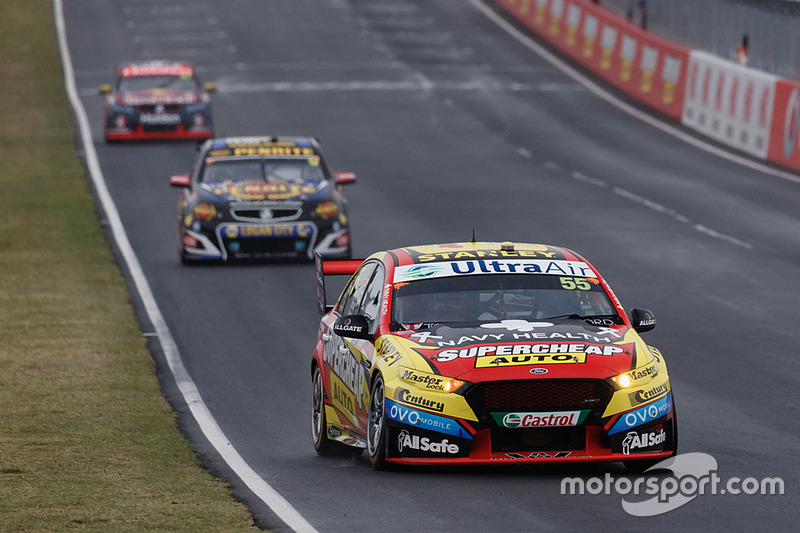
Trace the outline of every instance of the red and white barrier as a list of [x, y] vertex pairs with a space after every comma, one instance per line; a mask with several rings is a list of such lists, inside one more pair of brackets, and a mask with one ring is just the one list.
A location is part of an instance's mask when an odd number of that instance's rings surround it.
[[662, 38], [587, 0], [496, 0], [498, 4], [531, 30], [587, 69], [647, 106], [717, 141], [756, 157], [795, 169], [800, 169], [800, 81], [784, 79], [698, 50], [692, 50]]
[[775, 92], [775, 99], [768, 155], [769, 160], [778, 164], [800, 170], [800, 81], [780, 79], [776, 81]]
[[584, 0], [499, 0], [500, 4], [526, 26], [592, 72], [650, 107], [676, 120], [680, 119], [683, 107], [683, 90], [689, 54], [689, 49], [671, 42], [651, 33], [595, 4]]
[[733, 62], [705, 52], [694, 50], [690, 53], [689, 70], [682, 117], [683, 124], [717, 141], [763, 159], [767, 157], [777, 77], [760, 71], [740, 66]]

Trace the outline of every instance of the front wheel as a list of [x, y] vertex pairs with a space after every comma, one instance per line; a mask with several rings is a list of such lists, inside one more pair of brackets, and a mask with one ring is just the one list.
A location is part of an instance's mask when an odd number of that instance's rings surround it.
[[379, 469], [386, 468], [386, 428], [385, 405], [385, 391], [384, 382], [382, 376], [378, 375], [373, 383], [371, 389], [368, 416], [367, 439], [367, 449], [370, 461], [375, 469]]

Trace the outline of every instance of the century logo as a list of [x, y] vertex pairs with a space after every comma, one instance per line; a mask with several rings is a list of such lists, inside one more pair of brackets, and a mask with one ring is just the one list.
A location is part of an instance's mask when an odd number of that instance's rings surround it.
[[632, 407], [656, 398], [668, 392], [668, 381], [648, 390], [638, 390], [629, 394], [629, 399]]
[[396, 398], [400, 401], [407, 404], [438, 412], [442, 412], [444, 409], [444, 403], [431, 400], [421, 395], [411, 393], [409, 390], [399, 387], [396, 394]]

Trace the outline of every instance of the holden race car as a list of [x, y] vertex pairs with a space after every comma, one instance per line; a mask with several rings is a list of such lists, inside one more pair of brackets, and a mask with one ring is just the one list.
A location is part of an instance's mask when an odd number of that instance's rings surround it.
[[99, 93], [105, 95], [104, 114], [104, 134], [107, 141], [146, 139], [206, 139], [212, 137], [213, 132], [209, 93], [216, 90], [215, 84], [209, 82], [201, 86], [192, 67], [184, 62], [149, 61], [124, 64], [116, 68], [113, 85], [105, 84], [98, 88]]
[[[487, 464], [622, 461], [630, 470], [641, 471], [676, 453], [678, 436], [673, 394], [663, 354], [643, 341], [639, 334], [655, 327], [655, 316], [647, 309], [632, 309], [629, 317], [605, 280], [583, 257], [565, 248], [536, 244], [472, 242], [400, 248], [373, 254], [364, 261], [332, 261], [317, 257], [318, 308], [322, 315], [310, 366], [312, 387], [311, 431], [316, 452], [322, 456], [347, 445], [357, 452], [365, 450], [376, 469], [392, 464]], [[336, 303], [327, 305], [326, 281], [330, 276], [352, 274]]]
[[315, 252], [327, 257], [349, 258], [351, 254], [350, 233], [343, 185], [355, 182], [356, 176], [351, 172], [331, 173], [316, 138], [306, 137], [266, 137], [232, 137], [207, 140], [199, 149], [192, 174], [175, 175], [170, 178], [171, 185], [183, 189], [178, 205], [179, 254], [182, 261], [249, 259], [278, 259], [289, 258], [311, 260]]

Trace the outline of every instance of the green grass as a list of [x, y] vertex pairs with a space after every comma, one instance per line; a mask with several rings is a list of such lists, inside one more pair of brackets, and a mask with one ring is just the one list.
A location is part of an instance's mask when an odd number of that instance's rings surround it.
[[228, 485], [206, 472], [177, 428], [175, 415], [160, 392], [152, 361], [133, 315], [129, 295], [99, 223], [83, 167], [76, 155], [74, 134], [62, 79], [50, 0], [0, 3], [0, 190], [0, 501], [0, 531], [256, 531], [247, 509], [231, 497]]

